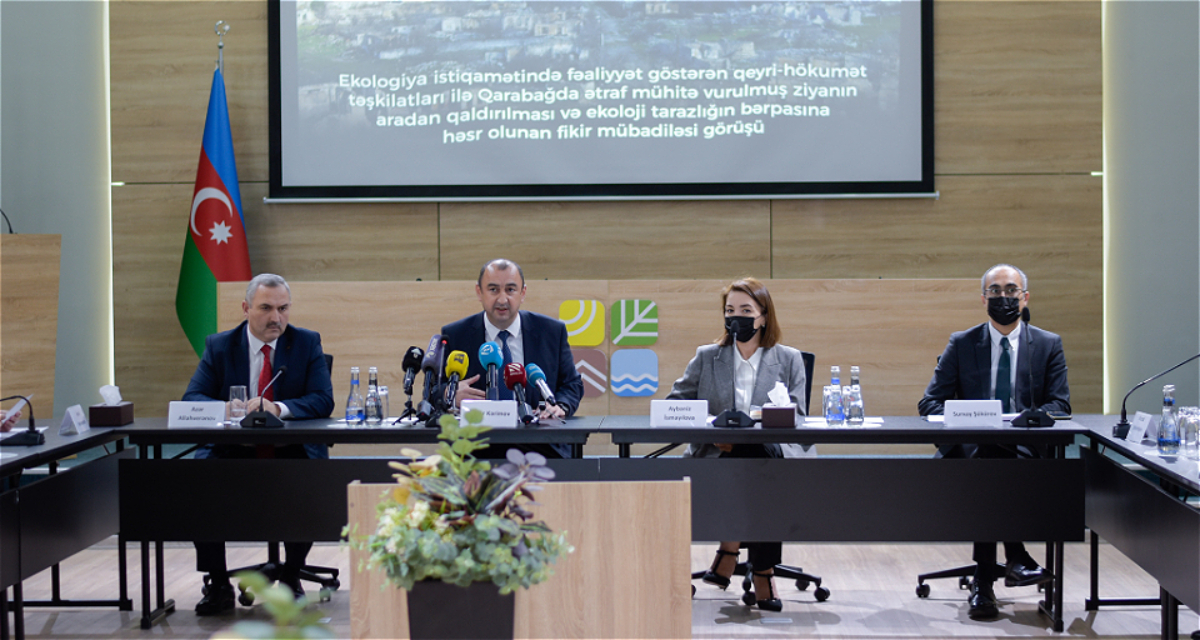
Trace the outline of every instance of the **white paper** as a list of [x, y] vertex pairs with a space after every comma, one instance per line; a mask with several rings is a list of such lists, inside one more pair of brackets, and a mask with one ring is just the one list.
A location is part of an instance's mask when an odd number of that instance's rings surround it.
[[771, 404], [778, 406], [792, 405], [792, 402], [787, 388], [781, 381], [776, 381], [774, 387], [767, 393]]
[[651, 400], [650, 419], [651, 427], [700, 427], [705, 426], [708, 418], [708, 400]]
[[99, 392], [103, 399], [105, 404], [109, 406], [115, 406], [121, 403], [122, 399], [119, 388], [113, 385], [104, 385], [99, 388]]
[[[17, 435], [17, 434], [29, 430], [26, 428], [19, 428], [21, 429], [14, 428], [12, 431], [4, 433], [0, 433], [0, 440]], [[42, 433], [47, 431], [48, 427], [44, 426], [40, 427], [36, 427], [36, 431]]]
[[[26, 403], [26, 398], [20, 398], [17, 402], [12, 408], [7, 411], [6, 416], [20, 411], [25, 407]], [[29, 398], [33, 398], [33, 394], [30, 394]]]
[[185, 402], [181, 401], [171, 401], [169, 405], [168, 428], [223, 428], [225, 417], [225, 403], [220, 401]]
[[480, 425], [495, 428], [516, 428], [520, 420], [518, 416], [516, 400], [463, 400], [461, 404], [460, 425], [467, 425], [466, 414], [469, 410], [475, 409], [481, 411], [484, 417]]
[[59, 435], [78, 435], [86, 432], [90, 429], [90, 425], [81, 405], [73, 405], [67, 409], [60, 427]]
[[1144, 412], [1136, 412], [1126, 437], [1126, 441], [1131, 443], [1140, 444], [1145, 437], [1151, 425], [1154, 421], [1153, 416]]

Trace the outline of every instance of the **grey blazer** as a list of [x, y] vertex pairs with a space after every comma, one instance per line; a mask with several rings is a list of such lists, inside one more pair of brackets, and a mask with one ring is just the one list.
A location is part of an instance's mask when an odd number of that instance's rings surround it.
[[[695, 399], [708, 400], [708, 412], [714, 415], [734, 407], [734, 374], [736, 359], [732, 345], [723, 347], [715, 343], [699, 347], [694, 358], [688, 364], [683, 375], [674, 384], [667, 399]], [[800, 351], [784, 345], [777, 345], [764, 351], [759, 365], [750, 404], [761, 406], [769, 401], [768, 393], [779, 380], [788, 388], [790, 397], [800, 415], [806, 415], [805, 393], [806, 373]], [[720, 453], [716, 446], [692, 444], [691, 455], [699, 457], [714, 457]], [[798, 454], [799, 445], [783, 445], [785, 458]]]

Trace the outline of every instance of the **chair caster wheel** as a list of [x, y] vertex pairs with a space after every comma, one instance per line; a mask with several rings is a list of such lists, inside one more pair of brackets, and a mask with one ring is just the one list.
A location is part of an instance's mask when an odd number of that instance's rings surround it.
[[754, 593], [748, 591], [743, 594], [742, 599], [743, 604], [747, 606], [754, 606], [757, 601], [756, 597]]
[[[237, 599], [239, 603], [246, 607], [251, 607], [255, 601], [255, 597], [253, 593], [241, 589]], [[239, 587], [240, 590], [240, 584]]]
[[931, 590], [929, 584], [919, 584], [916, 589], [916, 595], [920, 598], [928, 598]]
[[961, 590], [965, 590], [970, 589], [971, 583], [971, 579], [965, 576], [959, 577], [958, 583]]
[[330, 589], [323, 588], [318, 591], [318, 598], [319, 602], [331, 602], [332, 592]]
[[334, 578], [329, 581], [329, 588], [334, 591], [340, 589], [341, 584], [339, 579]]
[[797, 579], [795, 583], [796, 587], [799, 591], [806, 591], [810, 585], [810, 581], [802, 579]]
[[1190, 636], [1191, 640], [1200, 640], [1200, 630], [1193, 632]]
[[818, 602], [824, 602], [829, 598], [831, 594], [830, 590], [824, 587], [817, 587], [814, 592], [814, 596]]
[[691, 595], [693, 599], [694, 597], [696, 592], [696, 588], [695, 585], [691, 585]]

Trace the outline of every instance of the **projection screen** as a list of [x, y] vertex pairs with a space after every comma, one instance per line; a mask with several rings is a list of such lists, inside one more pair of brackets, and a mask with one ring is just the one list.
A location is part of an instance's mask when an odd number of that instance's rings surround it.
[[671, 1], [273, 0], [270, 4], [271, 198], [532, 199], [693, 197], [802, 197], [817, 194], [912, 194], [933, 192], [932, 0], [776, 1]]

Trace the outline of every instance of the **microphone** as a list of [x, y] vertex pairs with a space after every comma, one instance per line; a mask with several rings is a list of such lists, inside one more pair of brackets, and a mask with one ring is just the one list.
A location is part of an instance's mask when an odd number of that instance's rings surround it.
[[536, 364], [530, 363], [525, 368], [528, 380], [535, 384], [543, 400], [550, 405], [556, 405], [557, 403], [554, 395], [548, 386], [546, 376], [542, 369]]
[[507, 388], [512, 391], [517, 401], [517, 408], [519, 417], [522, 423], [527, 424], [531, 423], [534, 418], [527, 405], [524, 386], [527, 381], [526, 373], [523, 366], [518, 363], [511, 363], [504, 366], [504, 381]]
[[[747, 414], [731, 407], [717, 415], [713, 421], [713, 426], [723, 428], [748, 428], [753, 426], [754, 420]], [[736, 329], [736, 324], [726, 321], [726, 327], [732, 348], [737, 350]], [[736, 399], [736, 377], [733, 383], [734, 388], [732, 397]], [[736, 358], [736, 354], [731, 353], [731, 356]]]
[[440, 383], [440, 365], [442, 357], [443, 342], [441, 334], [434, 334], [431, 338], [424, 356], [421, 366], [425, 376], [424, 381], [423, 399], [417, 409], [417, 418], [422, 421], [426, 421], [436, 414], [436, 410], [432, 403], [435, 397], [435, 386]]
[[1182, 362], [1135, 385], [1125, 396], [1122, 402], [1122, 406], [1120, 422], [1113, 429], [1113, 437], [1125, 439], [1131, 426], [1127, 419], [1126, 403], [1130, 395], [1135, 391], [1145, 385], [1167, 374], [1200, 357], [1200, 354], [1190, 357]]
[[403, 360], [402, 367], [405, 372], [405, 376], [403, 380], [403, 387], [405, 395], [411, 397], [413, 393], [413, 388], [416, 377], [421, 367], [424, 351], [417, 346], [413, 346], [408, 349]]
[[1033, 374], [1032, 369], [1032, 338], [1028, 322], [1028, 307], [1021, 312], [1024, 319], [1024, 331], [1026, 335], [1025, 346], [1028, 350], [1027, 360], [1030, 364], [1028, 369], [1029, 377], [1030, 406], [1021, 412], [1018, 416], [1014, 417], [1010, 424], [1014, 427], [1037, 428], [1052, 427], [1055, 423], [1055, 419], [1046, 412], [1039, 409], [1036, 400]]
[[45, 444], [45, 437], [43, 433], [37, 431], [31, 402], [28, 397], [20, 395], [15, 395], [0, 399], [0, 401], [6, 401], [16, 399], [23, 401], [13, 408], [18, 411], [22, 405], [29, 407], [28, 427], [26, 431], [14, 433], [0, 440], [0, 446], [37, 446]]
[[[284, 425], [280, 418], [261, 408], [261, 403], [259, 410], [247, 413], [241, 423], [242, 428], [282, 428]], [[275, 383], [287, 370], [287, 366], [282, 364], [270, 381], [263, 389], [262, 393], [259, 394], [260, 398], [264, 397]]]
[[484, 367], [486, 371], [485, 379], [486, 383], [486, 399], [491, 400], [499, 400], [499, 369], [503, 364], [503, 358], [500, 345], [494, 342], [484, 342], [479, 349], [478, 356], [480, 365]]
[[457, 386], [462, 378], [466, 376], [469, 360], [467, 355], [464, 351], [455, 350], [450, 353], [448, 357], [445, 369], [446, 374], [449, 379], [445, 393], [446, 399], [446, 406], [448, 410], [452, 410], [455, 405]]

